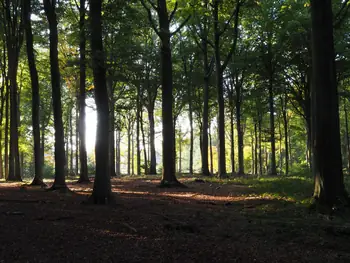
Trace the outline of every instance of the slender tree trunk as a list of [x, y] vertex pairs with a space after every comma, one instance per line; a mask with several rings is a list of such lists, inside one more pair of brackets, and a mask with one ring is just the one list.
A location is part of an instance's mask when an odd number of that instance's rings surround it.
[[284, 103], [283, 113], [284, 131], [285, 152], [285, 174], [288, 175], [289, 173], [289, 150], [288, 137], [289, 139], [288, 132], [288, 127], [287, 110], [287, 104], [286, 93], [283, 104]]
[[80, 142], [79, 146], [80, 168], [80, 173], [78, 183], [89, 182], [87, 162], [86, 139], [86, 126], [85, 119], [86, 113], [85, 114], [86, 87], [86, 44], [85, 23], [86, 7], [85, 9], [86, 0], [80, 0], [80, 5], [79, 12], [80, 16], [79, 23], [79, 39], [80, 61], [79, 59], [80, 67], [79, 94], [79, 136]]
[[231, 172], [233, 176], [235, 173], [235, 151], [234, 134], [234, 112], [233, 101], [231, 102], [230, 117], [230, 132], [231, 150]]
[[276, 155], [275, 136], [275, 119], [274, 112], [275, 114], [274, 106], [273, 87], [273, 76], [271, 75], [269, 79], [269, 101], [270, 121], [270, 135], [271, 151], [270, 168], [268, 172], [271, 175], [277, 175], [276, 162]]
[[148, 171], [148, 163], [146, 146], [145, 135], [143, 123], [143, 112], [141, 108], [140, 117], [140, 125], [142, 137], [143, 145], [144, 161], [144, 173], [146, 174], [150, 173]]
[[43, 181], [43, 165], [40, 141], [40, 102], [39, 83], [35, 57], [33, 45], [33, 38], [31, 22], [30, 15], [31, 17], [31, 0], [22, 0], [24, 16], [23, 15], [24, 20], [26, 39], [26, 45], [28, 62], [30, 73], [31, 78], [32, 94], [32, 125], [33, 129], [34, 151], [34, 165], [35, 169], [34, 178], [31, 184], [34, 185], [45, 185]]
[[209, 171], [208, 156], [208, 139], [209, 117], [209, 76], [210, 72], [208, 60], [208, 50], [207, 52], [208, 46], [207, 42], [204, 38], [202, 41], [203, 56], [204, 55], [203, 59], [204, 77], [203, 103], [203, 110], [202, 133], [201, 141], [202, 149], [202, 172], [204, 176], [208, 176], [210, 175]]
[[72, 126], [73, 113], [72, 111], [73, 109], [70, 110], [69, 121], [69, 136], [70, 154], [70, 164], [69, 173], [67, 174], [72, 175], [74, 173], [73, 164], [73, 155], [74, 157], [73, 150], [73, 124]]
[[137, 103], [136, 122], [136, 143], [137, 161], [137, 167], [136, 172], [137, 170], [137, 175], [141, 175], [141, 159], [140, 140], [140, 121], [141, 105], [140, 98], [141, 94], [140, 85], [137, 85]]
[[156, 167], [156, 160], [155, 141], [155, 129], [154, 112], [154, 108], [149, 107], [148, 110], [149, 123], [150, 135], [149, 145], [150, 149], [150, 167], [149, 174], [157, 174]]
[[347, 154], [347, 172], [349, 176], [350, 174], [350, 145], [349, 134], [348, 117], [348, 111], [346, 106], [346, 102], [344, 102], [344, 109], [345, 121], [346, 137]]
[[225, 113], [223, 85], [223, 72], [221, 64], [220, 46], [219, 13], [218, 8], [219, 4], [219, 0], [215, 0], [213, 4], [214, 31], [214, 48], [216, 72], [216, 86], [217, 90], [218, 112], [218, 176], [221, 177], [226, 175], [226, 166], [225, 145]]
[[130, 175], [131, 169], [131, 120], [128, 120], [127, 137], [128, 137], [127, 140], [127, 149], [128, 147], [127, 154], [127, 174]]
[[212, 174], [214, 173], [213, 162], [213, 153], [212, 138], [210, 130], [208, 134], [209, 136], [210, 152], [210, 173]]
[[50, 54], [51, 76], [52, 93], [53, 103], [54, 122], [55, 136], [55, 177], [52, 189], [67, 188], [65, 178], [65, 160], [64, 137], [64, 132], [62, 118], [61, 94], [60, 73], [59, 69], [58, 52], [58, 32], [57, 28], [56, 5], [56, 0], [44, 0], [44, 8], [49, 24], [50, 33], [49, 37], [50, 39]]
[[191, 90], [189, 104], [189, 112], [190, 130], [190, 152], [189, 169], [189, 174], [192, 175], [193, 173], [193, 153], [194, 139], [193, 122], [193, 113], [192, 96], [192, 87], [190, 88]]
[[258, 132], [259, 148], [259, 175], [262, 176], [263, 172], [263, 167], [262, 150], [262, 117], [259, 112], [258, 115]]
[[6, 103], [5, 110], [5, 138], [4, 142], [5, 146], [5, 158], [4, 163], [5, 169], [5, 178], [7, 181], [9, 174], [9, 139], [8, 141], [9, 135], [8, 137], [9, 131], [9, 88], [6, 82], [6, 90], [5, 105]]
[[79, 100], [77, 95], [76, 105], [75, 110], [76, 108], [75, 117], [75, 175], [77, 176], [79, 173], [79, 120]]
[[133, 122], [131, 133], [131, 172], [132, 170], [131, 174], [134, 175], [135, 175], [134, 165], [135, 163], [134, 159], [135, 155], [134, 150], [135, 150], [134, 141], [134, 124]]
[[258, 140], [258, 131], [257, 126], [258, 126], [256, 122], [254, 124], [254, 129], [255, 145], [254, 155], [255, 163], [254, 170], [254, 174], [258, 174], [258, 148], [260, 148]]
[[92, 196], [90, 197], [94, 204], [106, 204], [112, 201], [111, 183], [109, 169], [108, 147], [109, 139], [108, 141], [109, 129], [109, 105], [108, 93], [106, 83], [106, 71], [102, 37], [102, 23], [101, 19], [102, 7], [102, 0], [90, 0], [91, 36], [91, 46], [93, 62], [92, 60], [95, 91], [95, 99], [97, 110], [97, 126], [95, 151], [96, 165], [96, 172]]
[[241, 121], [241, 88], [239, 84], [236, 84], [236, 97], [237, 95], [236, 104], [236, 114], [237, 124], [238, 144], [238, 163], [239, 161], [238, 173], [239, 175], [243, 175], [244, 173], [244, 146], [243, 133]]
[[120, 131], [117, 130], [116, 133], [116, 175], [119, 176], [121, 175], [120, 163], [121, 161], [120, 148], [120, 144], [121, 140]]

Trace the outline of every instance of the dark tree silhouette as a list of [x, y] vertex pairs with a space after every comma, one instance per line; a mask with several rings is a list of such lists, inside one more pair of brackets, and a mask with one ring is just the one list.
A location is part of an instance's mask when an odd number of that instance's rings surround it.
[[44, 8], [47, 19], [49, 24], [50, 34], [49, 36], [50, 40], [50, 63], [51, 75], [52, 97], [54, 121], [55, 137], [55, 146], [54, 144], [55, 151], [55, 179], [53, 184], [51, 188], [52, 190], [59, 189], [66, 189], [67, 187], [65, 179], [65, 162], [66, 162], [64, 145], [64, 131], [62, 117], [61, 92], [60, 74], [58, 56], [58, 32], [57, 27], [56, 4], [56, 0], [44, 0]]
[[331, 208], [340, 201], [344, 202], [348, 202], [348, 196], [345, 189], [342, 168], [342, 163], [340, 141], [339, 106], [336, 79], [334, 46], [333, 33], [333, 27], [332, 0], [313, 0], [311, 3], [312, 27], [312, 55], [313, 63], [312, 108], [312, 136], [314, 160], [313, 166], [315, 178], [315, 182], [314, 197], [317, 204], [323, 207]]
[[79, 26], [80, 34], [80, 45], [79, 43], [80, 51], [80, 75], [79, 98], [79, 133], [80, 143], [79, 147], [80, 151], [79, 153], [80, 159], [80, 174], [78, 182], [80, 183], [89, 182], [88, 173], [87, 163], [86, 140], [86, 136], [85, 131], [86, 127], [85, 118], [85, 110], [86, 88], [86, 45], [85, 22], [85, 18], [86, 10], [85, 6], [86, 0], [80, 0], [80, 6], [79, 10], [80, 16]]
[[91, 39], [92, 59], [94, 83], [95, 99], [97, 110], [97, 126], [95, 151], [96, 165], [96, 171], [93, 192], [90, 197], [90, 201], [95, 204], [107, 204], [112, 201], [112, 197], [109, 167], [109, 118], [109, 112], [108, 97], [106, 81], [106, 71], [102, 37], [102, 21], [101, 17], [102, 5], [102, 0], [90, 0], [91, 33]]
[[42, 162], [41, 158], [40, 133], [40, 103], [39, 84], [33, 45], [33, 38], [31, 20], [30, 18], [31, 14], [31, 0], [22, 0], [23, 16], [25, 28], [26, 42], [27, 55], [30, 74], [31, 79], [32, 93], [32, 125], [33, 129], [34, 149], [35, 174], [31, 185], [45, 185], [42, 178], [43, 172]]

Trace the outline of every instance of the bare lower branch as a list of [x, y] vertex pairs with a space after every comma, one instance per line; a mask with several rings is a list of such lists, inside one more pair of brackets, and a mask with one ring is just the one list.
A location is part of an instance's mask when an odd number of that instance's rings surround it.
[[173, 10], [170, 15], [169, 20], [169, 22], [170, 24], [173, 19], [178, 7], [178, 1], [177, 3], [176, 1], [175, 6]]
[[[157, 28], [152, 16], [151, 10], [147, 5], [144, 0], [140, 0], [141, 3], [146, 10], [148, 15], [149, 23], [150, 21], [151, 26], [157, 35], [160, 37], [160, 33], [158, 29]], [[155, 4], [152, 5], [152, 2], [148, 0], [148, 2], [150, 2], [152, 6]]]
[[184, 27], [191, 17], [191, 15], [189, 15], [180, 25], [175, 31], [170, 34], [172, 36], [176, 34]]

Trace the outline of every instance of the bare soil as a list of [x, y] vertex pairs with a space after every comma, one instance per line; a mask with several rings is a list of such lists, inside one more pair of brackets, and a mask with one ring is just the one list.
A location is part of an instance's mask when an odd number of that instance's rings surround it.
[[21, 184], [0, 183], [0, 262], [179, 262], [183, 263], [192, 262], [299, 262], [350, 262], [350, 224], [343, 220], [332, 220], [309, 213], [307, 209], [286, 200], [264, 199], [254, 195], [254, 189], [241, 185], [228, 184], [224, 185], [206, 182], [195, 182], [193, 178], [180, 180], [187, 185], [189, 189], [171, 189], [157, 188], [158, 179], [113, 179], [113, 188], [117, 203], [112, 206], [94, 206], [81, 204], [91, 192], [92, 184], [86, 185], [68, 184], [72, 192], [68, 193], [48, 192], [41, 188], [21, 186]]

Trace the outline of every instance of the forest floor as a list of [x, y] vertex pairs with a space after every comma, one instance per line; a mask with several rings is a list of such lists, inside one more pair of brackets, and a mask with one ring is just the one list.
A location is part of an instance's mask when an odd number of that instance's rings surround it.
[[17, 183], [0, 183], [0, 262], [182, 262], [270, 262], [350, 262], [350, 227], [349, 218], [332, 218], [310, 213], [307, 206], [312, 187], [312, 182], [298, 177], [278, 178], [241, 178], [233, 180], [204, 179], [204, 181], [183, 177], [179, 180], [189, 187], [185, 189], [174, 189], [158, 188], [159, 177], [126, 178], [113, 179], [113, 190], [116, 196], [116, 204], [112, 206], [104, 206], [82, 205], [91, 191], [92, 184], [82, 186], [70, 182], [69, 186], [72, 191], [68, 193], [48, 192], [41, 188], [27, 187]]

